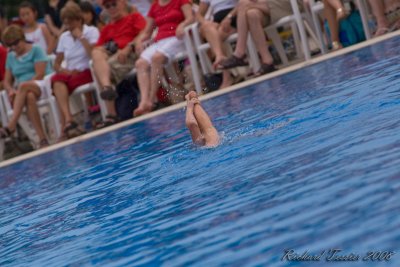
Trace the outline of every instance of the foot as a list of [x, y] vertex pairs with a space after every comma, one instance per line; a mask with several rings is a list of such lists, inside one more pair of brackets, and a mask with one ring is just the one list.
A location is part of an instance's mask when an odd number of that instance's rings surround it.
[[213, 68], [216, 69], [220, 68], [220, 63], [225, 60], [226, 60], [226, 57], [224, 56], [220, 57], [216, 57], [213, 63]]
[[245, 56], [239, 57], [233, 55], [228, 58], [219, 62], [218, 69], [229, 69], [241, 66], [246, 66], [249, 64], [244, 60]]
[[2, 127], [4, 128], [0, 128], [0, 138], [4, 139], [10, 137], [14, 131], [10, 130], [8, 127]]
[[115, 124], [121, 121], [117, 116], [113, 115], [107, 115], [105, 120], [99, 123], [94, 127], [97, 129], [101, 129]]
[[136, 109], [135, 109], [133, 113], [134, 117], [140, 116], [146, 114], [146, 113], [150, 113], [153, 109], [153, 103], [149, 102], [143, 103], [142, 101]]
[[197, 98], [198, 97], [196, 92], [194, 91], [190, 91], [185, 97], [186, 100], [189, 101], [193, 98]]
[[69, 139], [75, 137], [76, 137], [85, 133], [85, 132], [80, 129], [79, 128], [77, 123], [73, 121], [67, 123], [63, 131], [64, 135]]
[[262, 63], [260, 68], [254, 76], [256, 77], [270, 73], [277, 70], [273, 64]]
[[342, 44], [340, 42], [336, 41], [335, 41], [333, 42], [332, 43], [332, 51], [335, 51], [340, 49], [343, 48]]
[[49, 144], [47, 140], [48, 139], [42, 139], [39, 143], [39, 148], [44, 148], [49, 146]]
[[389, 32], [389, 28], [385, 27], [381, 27], [379, 28], [378, 28], [374, 34], [374, 37], [377, 37], [385, 34]]
[[100, 97], [104, 100], [111, 101], [116, 99], [118, 95], [114, 88], [111, 86], [104, 86], [104, 87], [101, 93], [100, 92]]
[[337, 21], [339, 21], [346, 18], [349, 15], [347, 11], [342, 7], [343, 8], [338, 8], [336, 11], [336, 15]]

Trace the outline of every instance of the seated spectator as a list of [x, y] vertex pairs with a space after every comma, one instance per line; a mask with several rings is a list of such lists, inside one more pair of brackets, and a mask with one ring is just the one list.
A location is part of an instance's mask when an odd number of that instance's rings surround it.
[[16, 25], [11, 25], [5, 29], [2, 35], [3, 41], [10, 50], [7, 56], [5, 77], [4, 80], [4, 87], [7, 91], [14, 110], [13, 115], [7, 127], [0, 129], [0, 137], [5, 138], [11, 135], [16, 129], [18, 120], [25, 105], [26, 107], [28, 116], [40, 139], [40, 147], [48, 146], [48, 142], [43, 130], [37, 105], [37, 101], [45, 92], [45, 88], [43, 79], [45, 75], [51, 72], [47, 57], [44, 51], [38, 46], [26, 42], [25, 36], [21, 27]]
[[[68, 3], [61, 11], [61, 18], [67, 31], [61, 34], [56, 51], [56, 58], [54, 67], [56, 74], [51, 77], [53, 92], [61, 110], [63, 130], [65, 137], [70, 138], [82, 133], [78, 127], [77, 123], [73, 119], [70, 109], [69, 102], [69, 95], [79, 86], [92, 82], [92, 78], [89, 65], [90, 58], [92, 50], [97, 41], [99, 36], [99, 32], [97, 28], [93, 26], [88, 26], [83, 23], [83, 15], [79, 6], [73, 3]], [[62, 61], [65, 61], [65, 67], [62, 67]]]
[[339, 36], [339, 23], [340, 21], [348, 16], [348, 14], [345, 9], [341, 0], [323, 0], [324, 6], [324, 15], [328, 23], [330, 35], [332, 50], [337, 50], [343, 48], [343, 46], [340, 41]]
[[[138, 41], [137, 48], [140, 53], [140, 58], [136, 61], [137, 76], [141, 97], [139, 105], [134, 111], [134, 116], [138, 116], [150, 112], [155, 108], [156, 96], [160, 83], [160, 78], [164, 72], [164, 65], [178, 53], [186, 49], [182, 40], [184, 33], [184, 28], [194, 21], [191, 4], [188, 0], [166, 0], [168, 1], [155, 0], [150, 9], [148, 14], [146, 27], [143, 34]], [[145, 43], [149, 41], [153, 31], [157, 26], [158, 30], [154, 41], [155, 42], [145, 49]]]
[[[234, 9], [237, 4], [237, 0], [201, 0], [196, 16], [197, 21], [200, 23], [200, 32], [205, 38], [210, 45], [211, 49], [215, 55], [214, 66], [218, 66], [219, 63], [226, 58], [223, 48], [223, 42], [230, 35], [235, 32], [236, 24], [236, 9]], [[233, 82], [230, 71], [226, 70], [223, 73], [222, 85], [221, 83], [220, 88], [224, 88], [230, 86]], [[209, 21], [204, 18], [208, 8], [212, 8], [213, 17], [213, 21]]]
[[6, 48], [4, 47], [0, 44], [0, 90], [4, 89], [3, 88], [3, 83], [5, 72], [5, 66], [6, 62], [7, 52]]
[[85, 25], [92, 26], [97, 27], [100, 31], [104, 26], [104, 24], [100, 19], [98, 15], [95, 10], [95, 7], [88, 1], [84, 1], [79, 4], [79, 5], [82, 11], [84, 22]]
[[102, 89], [101, 96], [105, 101], [108, 115], [105, 122], [98, 127], [103, 127], [111, 125], [119, 121], [115, 107], [115, 100], [117, 96], [115, 89], [115, 85], [122, 81], [129, 72], [134, 68], [137, 57], [132, 45], [133, 45], [140, 32], [145, 28], [146, 22], [142, 15], [138, 12], [134, 12], [130, 14], [127, 12], [125, 0], [103, 0], [102, 4], [109, 14], [112, 21], [104, 27], [100, 33], [100, 37], [95, 47], [92, 52], [93, 65], [94, 71]]
[[273, 59], [266, 44], [266, 37], [264, 31], [264, 27], [271, 23], [274, 23], [281, 18], [292, 14], [290, 0], [261, 0], [256, 2], [251, 0], [239, 0], [237, 20], [238, 33], [238, 37], [235, 50], [232, 56], [220, 62], [219, 65], [221, 69], [228, 69], [239, 66], [244, 66], [248, 65], [245, 59], [247, 36], [249, 32], [254, 41], [257, 50], [261, 58], [261, 67], [255, 74], [256, 77], [276, 70], [273, 64]]
[[29, 2], [25, 1], [19, 5], [19, 16], [24, 24], [23, 28], [25, 35], [26, 40], [41, 47], [48, 54], [52, 54], [54, 50], [55, 41], [49, 30], [45, 24], [37, 22], [37, 10], [33, 4]]
[[396, 30], [400, 28], [400, 14], [399, 10], [400, 6], [400, 1], [395, 1], [373, 0], [369, 0], [373, 14], [376, 20], [377, 25], [376, 30], [374, 34], [374, 37], [380, 36], [391, 31]]
[[61, 9], [65, 6], [66, 3], [70, 1], [73, 2], [73, 0], [49, 0], [45, 2], [45, 19], [44, 17], [47, 26], [54, 37], [58, 38], [64, 30], [62, 27], [62, 22], [60, 17], [60, 13]]

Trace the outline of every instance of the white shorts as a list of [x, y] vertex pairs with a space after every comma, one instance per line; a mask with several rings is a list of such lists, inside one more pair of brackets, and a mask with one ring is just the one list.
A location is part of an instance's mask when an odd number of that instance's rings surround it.
[[148, 47], [141, 53], [140, 58], [142, 58], [148, 62], [149, 63], [151, 63], [151, 59], [156, 52], [159, 52], [166, 56], [169, 60], [174, 58], [174, 56], [183, 51], [185, 51], [185, 48], [184, 41], [179, 39], [174, 36], [164, 39], [163, 39], [155, 43], [154, 43]]
[[47, 92], [46, 84], [47, 84], [48, 87], [48, 84], [47, 83], [50, 82], [45, 79], [41, 80], [34, 80], [33, 82], [40, 88], [41, 94], [40, 98], [38, 99], [44, 99], [49, 97], [48, 93]]

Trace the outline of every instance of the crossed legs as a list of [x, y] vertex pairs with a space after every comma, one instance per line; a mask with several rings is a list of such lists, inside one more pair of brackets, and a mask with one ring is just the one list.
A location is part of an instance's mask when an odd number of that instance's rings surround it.
[[192, 91], [186, 95], [187, 104], [186, 117], [185, 123], [191, 134], [192, 140], [195, 145], [204, 146], [202, 145], [213, 147], [219, 144], [220, 140], [219, 135], [212, 123], [211, 120], [206, 112], [202, 107], [198, 98], [196, 92]]
[[40, 140], [47, 140], [42, 126], [39, 112], [37, 102], [41, 94], [40, 88], [35, 82], [29, 81], [20, 84], [15, 97], [13, 115], [7, 127], [10, 132], [14, 132], [16, 128], [19, 119], [22, 113], [24, 106], [26, 106], [27, 110], [27, 114]]

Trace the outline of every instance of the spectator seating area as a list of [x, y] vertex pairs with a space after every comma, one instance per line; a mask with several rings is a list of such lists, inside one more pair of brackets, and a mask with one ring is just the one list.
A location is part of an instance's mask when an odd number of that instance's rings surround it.
[[[278, 31], [283, 28], [289, 28], [293, 36], [296, 55], [296, 63], [300, 60], [311, 60], [312, 52], [309, 46], [312, 41], [323, 55], [329, 51], [321, 22], [321, 13], [324, 7], [322, 2], [309, 0], [309, 7], [301, 6], [297, 0], [289, 0], [294, 14], [282, 18], [275, 23], [269, 25], [264, 29], [282, 63], [279, 67], [284, 67], [290, 64], [288, 57]], [[204, 41], [199, 32], [199, 24], [195, 22], [185, 28], [184, 41], [186, 50], [179, 53], [165, 67], [165, 75], [161, 86], [168, 90], [175, 83], [182, 82], [182, 77], [177, 73], [175, 63], [179, 62], [187, 65], [190, 71], [184, 75], [190, 75], [189, 81], [194, 85], [187, 85], [185, 90], [195, 89], [199, 95], [207, 91], [203, 78], [206, 75], [214, 72], [209, 55], [210, 45]], [[52, 93], [50, 80], [51, 74], [45, 77], [47, 95], [42, 97], [38, 102], [44, 126], [51, 144], [58, 142], [62, 132], [60, 121], [60, 115], [55, 98]], [[86, 96], [91, 92], [100, 108], [101, 119], [105, 119], [107, 114], [104, 101], [100, 97], [101, 90], [91, 63], [93, 82], [79, 86], [73, 93], [71, 99], [71, 105], [76, 114], [81, 112], [84, 118], [89, 117]], [[372, 35], [371, 22], [373, 18], [366, 0], [355, 0], [355, 4], [360, 12], [364, 31], [368, 40]], [[260, 68], [260, 61], [250, 34], [247, 39], [247, 55], [249, 66], [248, 73], [253, 73]], [[3, 89], [0, 93], [0, 115], [2, 126], [6, 125], [13, 112], [7, 93]], [[26, 116], [22, 116], [19, 121], [20, 126], [31, 141], [34, 149], [38, 148], [39, 141]], [[237, 34], [233, 34], [226, 41], [230, 48], [237, 40]], [[129, 75], [135, 75], [136, 71], [133, 68]]]

